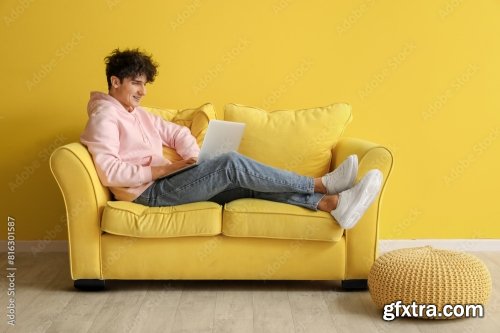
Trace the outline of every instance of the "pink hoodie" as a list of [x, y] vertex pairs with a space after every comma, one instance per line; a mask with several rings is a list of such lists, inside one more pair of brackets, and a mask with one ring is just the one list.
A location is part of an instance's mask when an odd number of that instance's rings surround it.
[[169, 122], [138, 107], [130, 113], [112, 96], [99, 92], [92, 92], [87, 106], [89, 118], [86, 127], [80, 138], [81, 142], [86, 145], [92, 156], [99, 177], [103, 185], [109, 187], [117, 200], [132, 201], [138, 197], [143, 191], [153, 184], [151, 166], [157, 166], [172, 163], [163, 157], [162, 150], [163, 145], [174, 148], [180, 156], [184, 158], [197, 157], [200, 151], [195, 138], [191, 135], [190, 130], [186, 127]]

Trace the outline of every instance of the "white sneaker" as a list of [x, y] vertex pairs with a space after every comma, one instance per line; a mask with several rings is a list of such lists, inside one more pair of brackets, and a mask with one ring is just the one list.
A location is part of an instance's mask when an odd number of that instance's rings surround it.
[[350, 155], [333, 171], [327, 174], [320, 179], [327, 190], [327, 194], [337, 194], [348, 189], [352, 187], [356, 178], [358, 171], [358, 160], [357, 155]]
[[345, 229], [353, 228], [367, 209], [368, 209], [379, 192], [381, 188], [383, 176], [381, 171], [377, 169], [374, 169], [367, 172], [360, 182], [350, 189], [339, 193], [339, 199], [337, 208], [331, 211], [331, 214], [341, 227]]

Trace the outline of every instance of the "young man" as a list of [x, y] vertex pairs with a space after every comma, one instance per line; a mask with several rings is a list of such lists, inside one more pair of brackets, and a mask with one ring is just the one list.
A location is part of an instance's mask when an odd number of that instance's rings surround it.
[[[320, 178], [312, 178], [264, 165], [235, 152], [224, 154], [176, 175], [167, 178], [163, 177], [184, 166], [196, 162], [200, 149], [188, 128], [169, 122], [147, 112], [139, 106], [141, 99], [146, 93], [146, 84], [153, 82], [157, 73], [157, 65], [150, 56], [136, 49], [121, 51], [117, 49], [105, 58], [108, 93], [92, 92], [88, 106], [89, 119], [80, 141], [86, 145], [92, 155], [102, 185], [109, 187], [116, 199], [130, 201], [149, 206], [168, 206], [200, 201], [213, 201], [221, 204], [240, 198], [257, 198], [297, 205], [311, 209], [329, 212], [341, 227], [347, 229], [352, 228], [370, 205], [380, 190], [382, 182], [382, 173], [375, 169], [368, 172], [358, 184], [354, 185], [358, 167], [357, 155], [351, 155], [335, 170]], [[172, 163], [162, 156], [162, 145], [174, 148], [183, 160]]]

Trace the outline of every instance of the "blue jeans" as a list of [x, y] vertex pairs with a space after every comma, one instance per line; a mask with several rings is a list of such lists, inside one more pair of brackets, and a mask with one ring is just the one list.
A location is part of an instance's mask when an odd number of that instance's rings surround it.
[[133, 202], [153, 207], [177, 205], [201, 201], [212, 201], [221, 204], [240, 198], [255, 198], [286, 203], [316, 210], [319, 201], [323, 198], [324, 194], [314, 192], [314, 183], [313, 178], [299, 175], [295, 173], [271, 167], [258, 162], [235, 152], [230, 152], [200, 163], [197, 167], [192, 168], [171, 177], [158, 179], [137, 198]]

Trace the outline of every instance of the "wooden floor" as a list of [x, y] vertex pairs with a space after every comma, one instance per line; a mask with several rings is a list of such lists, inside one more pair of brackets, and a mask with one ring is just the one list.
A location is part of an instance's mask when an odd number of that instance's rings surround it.
[[6, 257], [5, 253], [0, 254], [3, 276], [1, 284], [0, 306], [2, 310], [0, 332], [239, 332], [350, 332], [402, 332], [406, 333], [421, 332], [482, 332], [500, 332], [500, 252], [492, 253], [473, 253], [484, 261], [490, 270], [493, 281], [493, 292], [487, 307], [485, 317], [451, 320], [397, 319], [389, 323], [382, 320], [382, 311], [375, 309], [368, 292], [343, 292], [336, 281], [152, 281], [107, 281], [107, 290], [103, 292], [80, 292], [73, 289], [69, 273], [67, 253], [45, 253], [34, 256], [30, 253], [17, 253], [16, 258], [16, 326], [7, 326], [6, 310], [7, 300]]

